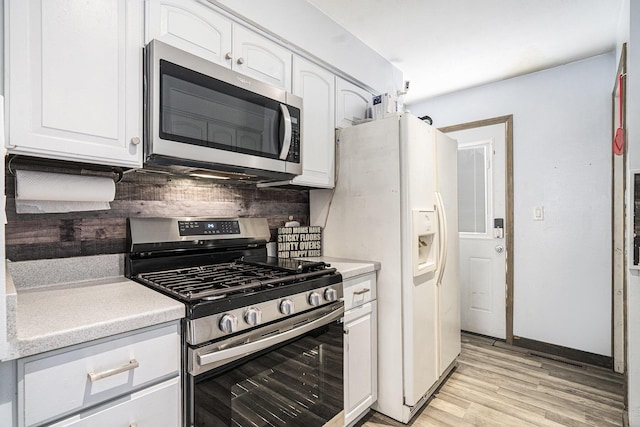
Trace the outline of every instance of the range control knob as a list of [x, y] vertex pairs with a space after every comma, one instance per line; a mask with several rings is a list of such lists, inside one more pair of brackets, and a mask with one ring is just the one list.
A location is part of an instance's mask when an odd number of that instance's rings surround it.
[[262, 313], [260, 309], [256, 308], [249, 308], [244, 314], [244, 319], [246, 323], [252, 326], [255, 326], [261, 323], [261, 317]]
[[332, 288], [327, 288], [324, 292], [324, 296], [325, 300], [330, 302], [335, 301], [338, 299], [338, 294], [336, 290]]
[[238, 324], [237, 317], [232, 314], [226, 314], [222, 316], [219, 322], [219, 328], [222, 332], [229, 333], [236, 332]]
[[279, 309], [280, 312], [285, 315], [290, 315], [294, 313], [294, 304], [292, 300], [288, 299], [285, 299], [280, 302]]
[[316, 306], [320, 305], [321, 299], [321, 295], [317, 292], [311, 292], [308, 297], [308, 303], [313, 306]]

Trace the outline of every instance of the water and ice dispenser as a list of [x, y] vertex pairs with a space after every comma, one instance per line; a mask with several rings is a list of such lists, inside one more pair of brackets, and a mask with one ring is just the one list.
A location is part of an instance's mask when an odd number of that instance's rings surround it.
[[436, 212], [432, 210], [414, 210], [412, 221], [412, 247], [413, 255], [412, 259], [413, 263], [413, 276], [415, 277], [433, 272], [437, 269], [438, 257], [438, 248], [437, 235], [438, 225]]

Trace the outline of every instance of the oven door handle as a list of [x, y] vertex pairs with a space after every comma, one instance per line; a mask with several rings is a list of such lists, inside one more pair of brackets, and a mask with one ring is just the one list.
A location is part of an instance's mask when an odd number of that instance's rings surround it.
[[[344, 309], [339, 309], [331, 312], [317, 319], [293, 328], [281, 333], [267, 337], [257, 341], [244, 344], [226, 349], [214, 351], [209, 353], [197, 355], [198, 368], [206, 366], [206, 371], [241, 358], [250, 354], [270, 347], [296, 337], [332, 322], [342, 317], [344, 313]], [[214, 364], [216, 366], [208, 366]]]

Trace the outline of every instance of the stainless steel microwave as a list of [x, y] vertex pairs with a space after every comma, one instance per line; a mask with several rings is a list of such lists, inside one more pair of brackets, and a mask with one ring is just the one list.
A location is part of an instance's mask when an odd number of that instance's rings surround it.
[[154, 39], [145, 48], [145, 119], [144, 146], [145, 168], [164, 169], [201, 176], [244, 179], [256, 181], [289, 179], [302, 173], [301, 154], [302, 150], [301, 123], [302, 99], [284, 90], [254, 79]]

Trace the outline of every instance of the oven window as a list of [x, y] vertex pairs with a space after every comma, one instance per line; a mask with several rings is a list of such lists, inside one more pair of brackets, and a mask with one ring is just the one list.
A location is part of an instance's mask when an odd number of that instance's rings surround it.
[[280, 152], [280, 103], [243, 89], [162, 60], [160, 60], [160, 96], [161, 100], [160, 129], [161, 138], [180, 142], [277, 159]]
[[321, 426], [343, 411], [343, 329], [341, 324], [336, 322], [313, 331], [308, 334], [275, 349], [270, 349], [221, 372], [203, 374], [195, 378], [193, 389], [194, 397], [195, 426], [303, 426], [307, 427]]

